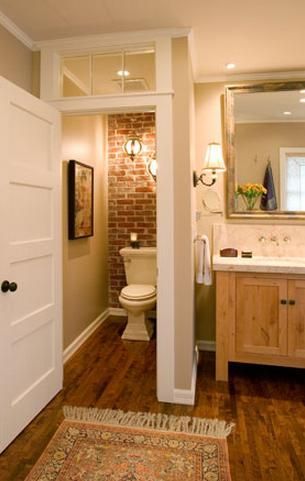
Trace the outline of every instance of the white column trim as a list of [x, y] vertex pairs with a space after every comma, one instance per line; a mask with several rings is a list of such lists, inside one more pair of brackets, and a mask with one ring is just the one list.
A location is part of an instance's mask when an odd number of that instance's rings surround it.
[[185, 389], [175, 389], [174, 392], [174, 397], [173, 402], [178, 404], [193, 405], [195, 404], [196, 385], [197, 375], [198, 354], [198, 350], [196, 349], [195, 349], [193, 361], [192, 378], [191, 383], [191, 387], [189, 390]]
[[157, 319], [157, 397], [160, 402], [174, 402], [175, 376], [175, 323], [174, 302], [175, 298], [174, 279], [174, 269], [175, 265], [174, 254], [174, 175], [173, 140], [173, 119], [172, 96], [160, 98], [156, 109], [156, 129], [158, 170], [157, 193], [157, 248], [158, 284]]

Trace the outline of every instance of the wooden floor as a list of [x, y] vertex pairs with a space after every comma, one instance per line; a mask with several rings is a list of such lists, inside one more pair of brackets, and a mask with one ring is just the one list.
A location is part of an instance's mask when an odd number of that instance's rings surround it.
[[232, 481], [305, 481], [305, 392], [304, 371], [291, 369], [237, 365], [230, 366], [230, 383], [214, 382], [214, 355], [210, 353], [201, 353], [198, 370], [197, 394], [195, 407], [157, 403], [156, 396], [155, 342], [123, 342], [120, 337], [124, 327], [124, 320], [116, 318], [111, 318], [103, 324], [65, 366], [64, 389], [40, 414], [6, 450], [0, 457], [0, 481], [23, 481], [62, 420], [62, 405], [97, 406], [103, 408], [120, 408], [124, 410], [161, 412], [179, 415], [183, 414], [232, 420], [236, 423], [235, 432], [228, 437]]

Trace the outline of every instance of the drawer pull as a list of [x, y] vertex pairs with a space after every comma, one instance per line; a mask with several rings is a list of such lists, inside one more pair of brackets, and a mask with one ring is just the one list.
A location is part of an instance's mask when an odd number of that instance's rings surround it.
[[296, 301], [294, 300], [289, 300], [289, 305], [295, 305], [296, 303]]
[[287, 300], [285, 299], [281, 299], [280, 302], [282, 305], [286, 305], [287, 304]]

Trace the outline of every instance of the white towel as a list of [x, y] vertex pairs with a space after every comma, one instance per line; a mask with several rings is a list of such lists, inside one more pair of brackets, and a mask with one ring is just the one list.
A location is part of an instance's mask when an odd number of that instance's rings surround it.
[[209, 286], [212, 285], [211, 259], [210, 253], [209, 240], [206, 235], [202, 235], [196, 239], [197, 249], [196, 255], [197, 261], [197, 270], [196, 277], [197, 283], [202, 284]]

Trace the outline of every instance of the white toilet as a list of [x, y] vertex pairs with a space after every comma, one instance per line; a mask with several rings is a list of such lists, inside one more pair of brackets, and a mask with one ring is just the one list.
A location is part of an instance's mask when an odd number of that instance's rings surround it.
[[119, 297], [119, 301], [123, 308], [127, 311], [128, 317], [127, 325], [121, 339], [132, 340], [150, 340], [153, 332], [153, 327], [152, 323], [147, 317], [148, 312], [154, 308], [157, 300], [156, 281], [156, 247], [142, 247], [138, 249], [134, 249], [129, 246], [120, 250], [120, 254], [123, 258], [127, 284], [121, 291]]

